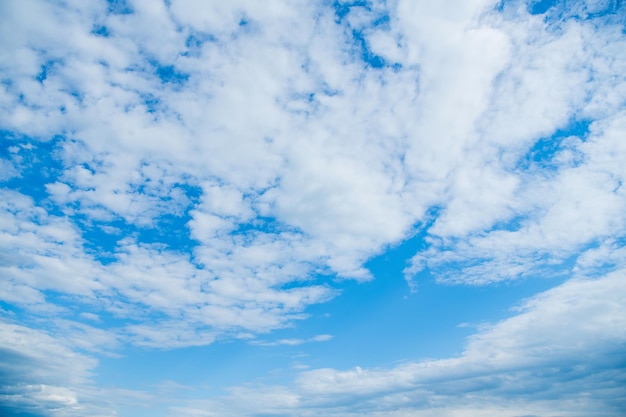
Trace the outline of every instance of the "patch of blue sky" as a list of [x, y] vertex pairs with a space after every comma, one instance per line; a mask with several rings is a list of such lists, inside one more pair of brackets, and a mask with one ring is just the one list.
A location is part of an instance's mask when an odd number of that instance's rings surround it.
[[[395, 62], [389, 62], [383, 57], [375, 53], [372, 50], [367, 40], [367, 31], [382, 30], [389, 30], [390, 24], [390, 19], [388, 14], [384, 13], [380, 13], [368, 26], [366, 31], [362, 28], [351, 28], [350, 34], [355, 55], [363, 61], [368, 68], [380, 69], [385, 68], [390, 68], [396, 71], [402, 68], [402, 64]], [[343, 20], [350, 12], [353, 7], [363, 7], [370, 11], [372, 10], [368, 2], [357, 1], [349, 3], [334, 2], [336, 20], [338, 24], [342, 24]]]
[[549, 12], [563, 2], [565, 2], [561, 0], [500, 0], [495, 7], [495, 10], [502, 12], [510, 8], [514, 9], [525, 4], [527, 12], [531, 14], [536, 15], [543, 15]]
[[148, 196], [154, 198], [154, 202], [157, 207], [167, 207], [167, 213], [171, 213], [175, 215], [180, 215], [184, 211], [184, 207], [188, 207], [192, 203], [188, 198], [188, 194], [197, 200], [198, 196], [198, 187], [189, 184], [178, 182], [168, 185], [167, 194], [164, 194], [164, 190], [155, 191], [155, 184], [150, 179], [146, 179], [142, 182], [133, 184], [129, 187], [129, 191], [134, 195], [139, 196]]
[[[0, 415], [7, 417], [47, 417], [48, 413], [43, 411], [39, 411], [35, 409], [31, 410], [25, 410], [23, 404], [17, 405], [16, 407], [12, 407], [8, 404], [6, 405], [0, 404]], [[4, 394], [4, 390], [0, 387], [0, 395]], [[10, 394], [9, 392], [5, 394]]]
[[126, 237], [132, 237], [140, 243], [159, 246], [166, 250], [178, 253], [191, 253], [198, 243], [190, 237], [187, 224], [192, 220], [190, 210], [198, 203], [201, 191], [198, 187], [186, 184], [178, 184], [174, 186], [183, 191], [187, 200], [183, 212], [162, 214], [155, 218], [155, 222], [148, 227], [138, 226], [118, 218], [112, 221], [101, 222], [88, 219], [80, 214], [72, 216], [72, 220], [81, 226], [82, 237], [85, 241], [84, 246], [87, 252], [93, 255], [97, 260], [105, 265], [115, 261], [119, 240]]
[[149, 62], [153, 72], [160, 80], [163, 84], [167, 84], [179, 86], [183, 85], [189, 78], [190, 74], [181, 71], [173, 65], [165, 65], [155, 60], [148, 61]]
[[371, 2], [367, 0], [343, 1], [339, 1], [335, 0], [332, 5], [335, 12], [336, 20], [339, 23], [341, 23], [345, 17], [349, 14], [351, 9], [354, 7], [362, 7], [371, 10], [370, 4]]
[[115, 253], [118, 246], [119, 240], [123, 238], [127, 232], [129, 226], [122, 220], [116, 220], [105, 222], [95, 222], [86, 218], [86, 216], [77, 215], [73, 217], [74, 223], [80, 226], [80, 230], [84, 241], [83, 246], [86, 253], [92, 256], [104, 266], [116, 261]]
[[107, 12], [110, 14], [116, 14], [120, 15], [127, 14], [133, 14], [133, 8], [128, 0], [107, 0], [108, 6]]
[[152, 94], [143, 94], [145, 95], [141, 95], [144, 105], [148, 113], [154, 114], [162, 110], [162, 103], [160, 99]]
[[579, 20], [603, 19], [608, 22], [617, 23], [621, 21], [622, 23], [626, 22], [624, 12], [624, 0], [608, 0], [591, 2], [591, 1], [570, 2], [565, 0], [540, 0], [528, 2], [528, 12], [534, 15], [544, 15], [547, 22], [552, 23], [556, 23], [562, 20], [574, 19]]
[[[244, 223], [239, 223], [231, 233], [233, 235], [244, 235], [250, 233], [260, 233], [275, 234], [286, 233], [300, 234], [303, 232], [296, 227], [283, 222], [272, 216], [265, 216], [257, 212], [254, 218]], [[277, 186], [281, 179], [277, 179], [277, 183], [271, 185], [265, 189], [258, 192], [258, 194], [252, 193], [243, 193], [243, 199], [251, 202], [253, 208], [255, 205], [255, 200], [262, 198], [265, 192]], [[264, 140], [269, 143], [272, 143], [273, 139], [268, 137]]]
[[500, 12], [504, 12], [507, 10], [515, 10], [521, 5], [525, 5], [529, 14], [539, 16], [543, 16], [546, 22], [558, 28], [561, 22], [571, 19], [580, 20], [585, 20], [600, 19], [607, 24], [626, 24], [625, 0], [580, 1], [558, 0], [502, 0], [496, 4], [494, 9]]
[[98, 25], [94, 26], [91, 33], [97, 36], [104, 37], [106, 38], [110, 36], [110, 33], [108, 27], [104, 25]]
[[[295, 345], [281, 345], [267, 346], [255, 344], [248, 340], [218, 340], [210, 345], [199, 347], [190, 347], [173, 350], [159, 350], [128, 346], [123, 350], [121, 358], [101, 358], [96, 378], [98, 384], [108, 385], [113, 384], [129, 389], [145, 389], [152, 390], [159, 381], [174, 381], [181, 384], [195, 387], [190, 396], [198, 395], [202, 397], [224, 395], [228, 393], [227, 387], [256, 382], [271, 383], [288, 383], [299, 369], [295, 365], [308, 362], [324, 362], [322, 358], [330, 359], [328, 350], [318, 350], [330, 341], [318, 342], [311, 341]], [[326, 307], [314, 306], [311, 311], [305, 312], [312, 317], [303, 321], [297, 320], [285, 329], [274, 330], [270, 335], [261, 335], [255, 340], [272, 342], [283, 338], [305, 340], [320, 334], [327, 334], [329, 330], [350, 321], [350, 309], [346, 309], [341, 302], [334, 306], [343, 313], [333, 312], [333, 320], [328, 320], [325, 313]], [[276, 227], [274, 219], [268, 219], [260, 229], [269, 232]], [[333, 285], [359, 290], [360, 285], [347, 281]], [[254, 233], [260, 225], [242, 227], [243, 233]], [[348, 303], [358, 303], [360, 294], [349, 298]], [[314, 280], [328, 282], [329, 276], [321, 275]], [[250, 381], [250, 375], [264, 375], [257, 381]], [[376, 288], [368, 295], [376, 299]], [[125, 375], [123, 383], [119, 380], [120, 375]], [[159, 369], [154, 368], [154, 363], [160, 363]], [[292, 287], [297, 287], [298, 283], [291, 283]], [[345, 329], [335, 329], [342, 333]], [[354, 341], [356, 349], [358, 341]]]
[[[63, 170], [63, 166], [58, 157], [59, 153], [59, 144], [65, 139], [58, 135], [47, 141], [40, 141], [20, 136], [8, 131], [1, 131], [0, 136], [3, 140], [0, 143], [0, 157], [10, 160], [15, 160], [20, 170], [20, 176], [11, 178], [6, 181], [5, 186], [30, 197], [36, 202], [44, 200], [49, 196], [45, 186], [49, 183], [53, 182], [59, 177]], [[59, 214], [62, 212], [53, 209], [52, 214]], [[20, 149], [16, 153], [10, 151], [16, 148]]]
[[[66, 139], [58, 135], [48, 142], [35, 141], [25, 138], [14, 139], [12, 132], [2, 132], [4, 140], [0, 142], [0, 157], [9, 160], [16, 157], [10, 148], [19, 148], [19, 160], [20, 176], [7, 179], [3, 185], [32, 198], [36, 205], [43, 206], [50, 215], [66, 216], [66, 209], [73, 209], [73, 214], [68, 216], [81, 232], [85, 249], [101, 263], [108, 264], [114, 261], [117, 243], [122, 236], [134, 236], [142, 243], [153, 244], [157, 243], [177, 252], [189, 252], [198, 244], [189, 237], [187, 224], [191, 219], [189, 212], [198, 202], [201, 194], [201, 189], [194, 185], [181, 183], [173, 184], [172, 188], [179, 189], [186, 200], [181, 211], [162, 214], [156, 218], [153, 227], [141, 227], [117, 218], [105, 222], [94, 220], [81, 213], [80, 202], [69, 202], [61, 206], [54, 204], [45, 185], [59, 181], [65, 168], [60, 153]], [[162, 199], [163, 205], [180, 205], [180, 201], [171, 201], [172, 197], [167, 196]], [[96, 168], [84, 163], [83, 168], [92, 171]]]
[[158, 244], [170, 251], [180, 253], [190, 253], [193, 249], [197, 247], [198, 243], [189, 237], [189, 231], [187, 225], [191, 218], [188, 209], [181, 215], [165, 214], [158, 217], [156, 223], [153, 227], [145, 228], [136, 228], [134, 234], [129, 226], [123, 229], [123, 235], [135, 234], [139, 242], [149, 244]]
[[[40, 68], [40, 72], [33, 78], [37, 81], [43, 85], [47, 79], [55, 76], [56, 69], [62, 68], [64, 64], [63, 60], [57, 59], [48, 59]], [[80, 94], [77, 92], [71, 92], [72, 96], [81, 100]], [[61, 106], [63, 112], [65, 107]]]
[[440, 285], [427, 269], [416, 277], [419, 286], [417, 292], [411, 292], [403, 276], [403, 270], [412, 255], [425, 247], [423, 233], [371, 260], [366, 264], [376, 279], [366, 283], [344, 281], [334, 284], [343, 292], [328, 303], [310, 306], [306, 311], [310, 316], [307, 320], [294, 322], [294, 327], [273, 331], [271, 340], [297, 338], [303, 335], [328, 334], [335, 336], [330, 340], [320, 343], [309, 343], [281, 349], [294, 355], [298, 352], [303, 354], [301, 362], [314, 368], [330, 367], [344, 369], [357, 366], [370, 367], [389, 366], [401, 362], [432, 358], [443, 358], [460, 355], [467, 337], [483, 324], [496, 322], [512, 315], [511, 307], [518, 304], [525, 298], [558, 285], [562, 280], [547, 280], [537, 276], [513, 282], [506, 282], [485, 286], [459, 286]]
[[493, 10], [501, 13], [505, 10], [505, 6], [508, 4], [507, 0], [500, 0], [499, 2], [494, 5]]
[[[401, 69], [401, 63], [390, 63], [381, 56], [373, 52], [368, 44], [366, 32], [363, 28], [356, 28], [352, 27], [349, 32], [351, 37], [355, 55], [364, 62], [367, 67], [376, 69], [391, 68], [395, 71]], [[349, 14], [353, 8], [360, 7], [372, 13], [371, 1], [361, 1], [343, 2], [335, 1], [333, 4], [337, 24], [345, 24], [344, 20]], [[388, 14], [378, 12], [378, 16], [368, 24], [367, 30], [389, 30], [390, 26], [390, 18]]]
[[17, 149], [20, 145], [19, 141], [23, 141], [26, 137], [20, 133], [8, 130], [0, 129], [0, 157], [6, 158], [14, 153], [9, 149], [13, 148]]
[[72, 299], [68, 297], [58, 298], [50, 292], [45, 292], [46, 298], [57, 303], [59, 305], [70, 309], [72, 314], [72, 320], [94, 327], [108, 330], [114, 332], [118, 331], [122, 334], [125, 326], [132, 325], [139, 325], [146, 322], [156, 323], [160, 320], [167, 321], [168, 317], [161, 313], [155, 312], [146, 307], [136, 302], [127, 300], [121, 295], [117, 295], [115, 299], [115, 304], [109, 299], [101, 299], [95, 303], [93, 299], [85, 300], [84, 304], [80, 298], [76, 297]]
[[[192, 386], [201, 397], [227, 394], [227, 387], [252, 382], [249, 375], [264, 375], [263, 382], [280, 382], [283, 377], [288, 377], [285, 367], [285, 358], [302, 352], [302, 346], [273, 346], [269, 347], [254, 345], [244, 340], [232, 340], [230, 341], [219, 341], [206, 346], [179, 348], [175, 350], [164, 350], [136, 347], [128, 347], [121, 352], [122, 356], [115, 358], [105, 357], [101, 358], [95, 379], [98, 384], [120, 386], [127, 389], [144, 389], [152, 391], [162, 381], [173, 381], [183, 385]], [[268, 381], [271, 377], [275, 380]]]
[[41, 66], [41, 70], [40, 73], [35, 76], [36, 80], [41, 83], [45, 80], [46, 80], [48, 75], [48, 72], [51, 68], [52, 64], [51, 62], [45, 64]]
[[[10, 303], [0, 300], [0, 316], [12, 316], [19, 312], [23, 311], [20, 307], [12, 303]], [[4, 262], [2, 258], [2, 255], [0, 255], [0, 265]]]
[[381, 14], [378, 18], [373, 21], [371, 25], [372, 28], [378, 30], [384, 30], [389, 31], [391, 28], [391, 20], [389, 14]]
[[537, 1], [534, 1], [529, 4], [529, 12], [532, 14], [543, 14], [547, 12], [551, 8], [558, 4], [560, 0], [541, 0]]
[[209, 33], [196, 31], [192, 31], [187, 37], [185, 41], [185, 45], [187, 50], [182, 53], [182, 56], [187, 56], [196, 57], [200, 56], [201, 51], [203, 45], [207, 42], [216, 42], [217, 38], [213, 35]]
[[521, 228], [525, 226], [529, 218], [527, 215], [515, 215], [504, 220], [496, 221], [490, 228], [486, 228], [482, 233], [490, 233], [496, 231], [506, 231], [511, 232], [520, 230]]
[[[571, 147], [572, 143], [567, 140], [573, 136], [583, 142], [586, 141], [591, 122], [588, 120], [572, 120], [568, 125], [558, 130], [551, 135], [547, 137], [540, 138], [518, 162], [516, 169], [526, 170], [531, 169], [535, 170], [539, 169], [549, 171], [556, 171], [560, 165], [555, 157], [564, 150]], [[574, 165], [583, 161], [573, 160]]]
[[[372, 68], [379, 69], [385, 67], [389, 65], [385, 59], [381, 56], [374, 53], [370, 48], [368, 44], [367, 40], [362, 31], [352, 30], [352, 36], [357, 50], [360, 57], [364, 63], [368, 66]], [[394, 64], [398, 66], [401, 64]], [[391, 66], [395, 68], [394, 65]]]

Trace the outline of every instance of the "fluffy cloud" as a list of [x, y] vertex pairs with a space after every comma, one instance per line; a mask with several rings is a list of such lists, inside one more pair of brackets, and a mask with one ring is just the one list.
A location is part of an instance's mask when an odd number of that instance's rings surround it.
[[[333, 294], [327, 286], [313, 285], [282, 290], [273, 287], [288, 282], [302, 270], [268, 266], [266, 271], [256, 270], [255, 265], [266, 260], [264, 255], [274, 253], [276, 242], [268, 239], [265, 250], [259, 242], [253, 248], [235, 238], [213, 256], [213, 263], [206, 259], [204, 269], [189, 260], [189, 256], [164, 250], [158, 245], [143, 245], [129, 239], [119, 241], [112, 262], [103, 263], [95, 256], [84, 251], [82, 238], [66, 217], [49, 215], [44, 209], [33, 205], [32, 200], [18, 193], [6, 191], [4, 195], [3, 226], [1, 240], [4, 254], [2, 268], [4, 279], [2, 285], [3, 299], [28, 310], [53, 314], [81, 313], [111, 315], [126, 321], [129, 325], [116, 330], [143, 344], [156, 344], [160, 346], [173, 346], [189, 344], [205, 344], [218, 335], [231, 330], [266, 331], [280, 326], [287, 320], [298, 317], [305, 305], [322, 301]], [[55, 302], [54, 293], [66, 294], [63, 303]], [[163, 321], [154, 317], [161, 314], [167, 318]], [[223, 252], [237, 250], [232, 256]], [[171, 332], [163, 332], [164, 328], [171, 328]]]
[[494, 84], [491, 107], [477, 119], [479, 143], [484, 149], [466, 153], [467, 162], [459, 165], [452, 176], [448, 201], [442, 207], [429, 232], [430, 249], [416, 255], [406, 272], [409, 281], [426, 269], [443, 281], [481, 284], [533, 275], [551, 275], [568, 271], [565, 264], [608, 239], [620, 238], [625, 232], [621, 214], [626, 203], [621, 185], [625, 176], [620, 161], [625, 153], [615, 139], [624, 133], [623, 94], [615, 106], [600, 104], [617, 100], [607, 97], [607, 90], [620, 91], [625, 82], [623, 77], [606, 76], [606, 63], [618, 68], [626, 62], [625, 57], [613, 48], [613, 44], [624, 44], [624, 39], [613, 26], [605, 27], [600, 37], [592, 22], [580, 24], [567, 19], [546, 23], [537, 17], [521, 22], [500, 21], [495, 25], [509, 28], [510, 38], [515, 51], [510, 66], [504, 69]]
[[[0, 273], [0, 298], [23, 317], [6, 324], [2, 348], [15, 355], [17, 334], [52, 345], [53, 367], [75, 354], [77, 381], [44, 367], [45, 375], [11, 367], [3, 399], [63, 411], [79, 406], [94, 357], [126, 344], [169, 348], [208, 344], [219, 339], [256, 337], [306, 317], [306, 307], [335, 298], [334, 279], [371, 280], [365, 261], [423, 229], [428, 247], [415, 255], [404, 272], [414, 289], [425, 271], [446, 283], [485, 284], [528, 276], [585, 276], [532, 299], [520, 314], [475, 335], [460, 358], [411, 364], [388, 370], [318, 370], [302, 374], [296, 391], [272, 386], [265, 391], [233, 390], [232, 402], [246, 396], [262, 397], [268, 413], [298, 410], [305, 414], [349, 415], [341, 404], [361, 397], [363, 409], [375, 415], [433, 414], [454, 415], [481, 404], [494, 415], [542, 414], [554, 409], [553, 397], [525, 392], [535, 408], [522, 410], [514, 401], [502, 409], [492, 399], [547, 380], [563, 388], [564, 415], [580, 415], [576, 400], [565, 393], [602, 380], [588, 369], [602, 369], [602, 379], [624, 378], [620, 367], [600, 357], [623, 345], [619, 283], [623, 263], [624, 213], [626, 61], [620, 2], [556, 2], [549, 10], [520, 1], [381, 2], [259, 2], [131, 1], [57, 1], [4, 1], [0, 6], [0, 123], [4, 142], [0, 162]], [[587, 411], [612, 394], [624, 396], [617, 386], [607, 382], [598, 398], [581, 401]], [[42, 354], [35, 349], [19, 359], [38, 368]], [[324, 335], [311, 339], [279, 339], [278, 346], [326, 340]], [[453, 401], [451, 393], [459, 387], [478, 394]], [[589, 368], [580, 367], [575, 357], [591, 352]], [[179, 413], [208, 415], [190, 406]], [[572, 381], [562, 382], [566, 366]]]

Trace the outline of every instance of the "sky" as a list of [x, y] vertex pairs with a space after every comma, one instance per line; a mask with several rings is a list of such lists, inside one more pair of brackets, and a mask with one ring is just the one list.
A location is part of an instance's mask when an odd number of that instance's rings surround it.
[[0, 2], [0, 415], [10, 417], [353, 417], [617, 417], [626, 415], [626, 137], [626, 2], [619, 0], [229, 0], [5, 0]]

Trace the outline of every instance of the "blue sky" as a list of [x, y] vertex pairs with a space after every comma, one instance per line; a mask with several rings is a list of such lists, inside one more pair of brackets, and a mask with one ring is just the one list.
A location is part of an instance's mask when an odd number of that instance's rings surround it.
[[622, 416], [626, 411], [626, 140], [626, 3], [617, 0], [541, 1], [519, 0], [258, 1], [140, 0], [6, 0], [0, 4], [0, 414], [27, 417], [119, 416], [206, 417], [218, 416], [535, 417]]

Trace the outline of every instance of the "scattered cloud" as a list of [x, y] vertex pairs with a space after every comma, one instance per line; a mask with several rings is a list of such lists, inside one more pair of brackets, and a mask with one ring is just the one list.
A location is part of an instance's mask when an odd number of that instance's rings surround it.
[[[335, 331], [321, 330], [279, 340], [270, 333], [309, 318], [310, 308], [340, 297], [343, 282], [375, 280], [366, 262], [417, 235], [425, 243], [410, 254], [403, 274], [411, 289], [418, 290], [423, 279], [449, 285], [489, 285], [531, 277], [560, 278], [552, 289], [529, 298], [511, 316], [471, 335], [461, 356], [375, 369], [312, 369], [301, 372], [292, 385], [232, 386], [228, 395], [166, 405], [176, 415], [447, 415], [536, 416], [612, 416], [624, 410], [624, 295], [621, 284], [624, 274], [626, 122], [626, 15], [622, 2], [489, 0], [284, 2], [170, 0], [80, 1], [7, 0], [0, 4], [0, 346], [1, 408], [44, 415], [115, 415], [116, 404], [149, 403], [155, 395], [142, 391], [98, 388], [94, 377], [99, 358], [116, 356], [122, 349], [180, 349], [234, 339], [261, 346], [308, 345], [338, 337]], [[119, 402], [104, 395], [116, 391]]]
[[[222, 415], [305, 415], [346, 416], [355, 414], [405, 416], [457, 416], [484, 410], [487, 415], [521, 416], [528, 415], [584, 416], [588, 415], [615, 416], [624, 410], [625, 403], [623, 350], [626, 345], [625, 301], [626, 293], [623, 289], [624, 272], [620, 271], [595, 279], [579, 277], [529, 299], [510, 317], [480, 330], [470, 338], [462, 354], [452, 358], [403, 363], [392, 368], [338, 370], [327, 368], [301, 372], [293, 388], [281, 387], [259, 387], [233, 390], [230, 396], [218, 401]], [[244, 406], [243, 398], [261, 397], [265, 400]], [[193, 407], [186, 411], [175, 409], [183, 415], [194, 415]]]
[[282, 339], [275, 341], [266, 342], [264, 341], [253, 341], [250, 343], [262, 346], [277, 346], [281, 345], [294, 346], [300, 345], [305, 343], [318, 342], [325, 342], [331, 340], [334, 336], [326, 334], [320, 334], [322, 335], [317, 335], [308, 339]]

